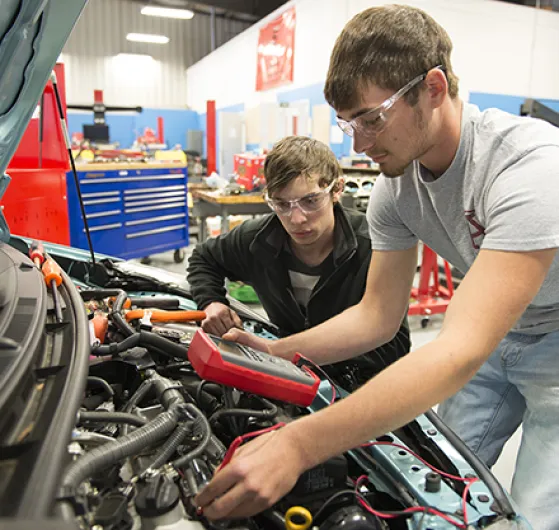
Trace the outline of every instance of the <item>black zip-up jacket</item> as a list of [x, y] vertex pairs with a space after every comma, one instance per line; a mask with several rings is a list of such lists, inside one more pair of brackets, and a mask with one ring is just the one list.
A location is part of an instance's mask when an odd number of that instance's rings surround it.
[[[360, 301], [365, 290], [368, 269], [372, 251], [365, 214], [345, 209], [336, 203], [333, 259], [335, 265], [328, 277], [321, 277], [310, 298], [305, 316], [293, 294], [287, 268], [280, 258], [288, 236], [277, 216], [272, 214], [245, 222], [226, 234], [206, 241], [195, 248], [188, 264], [188, 279], [193, 297], [199, 308], [203, 309], [213, 301], [229, 305], [226, 297], [225, 278], [246, 283], [254, 288], [269, 318], [280, 330], [282, 336], [294, 334], [315, 326], [342, 312]], [[383, 368], [408, 352], [410, 347], [409, 331], [404, 321], [397, 334], [389, 343], [356, 358], [323, 367], [344, 388], [352, 390], [364, 383]]]

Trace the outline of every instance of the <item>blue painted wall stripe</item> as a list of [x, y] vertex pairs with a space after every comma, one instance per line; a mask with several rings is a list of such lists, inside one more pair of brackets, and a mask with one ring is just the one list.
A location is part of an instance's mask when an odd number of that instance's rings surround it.
[[[143, 134], [144, 128], [148, 126], [157, 130], [157, 117], [162, 116], [164, 120], [166, 142], [170, 148], [177, 144], [188, 150], [187, 133], [189, 129], [204, 131], [203, 156], [206, 157], [206, 114], [188, 110], [177, 110], [145, 108], [143, 113], [107, 113], [106, 118], [110, 129], [111, 141], [118, 141], [122, 148], [130, 147], [137, 136]], [[469, 101], [479, 106], [482, 111], [488, 108], [497, 108], [518, 115], [525, 97], [518, 95], [492, 94], [477, 92], [470, 92]], [[326, 103], [323, 93], [323, 83], [317, 83], [304, 87], [278, 92], [276, 98], [278, 103], [289, 103], [301, 100], [308, 100], [311, 111], [313, 106]], [[68, 112], [68, 121], [70, 132], [82, 132], [82, 125], [93, 123], [93, 112]], [[351, 139], [344, 135], [342, 143], [332, 143], [329, 145], [338, 158], [349, 155], [351, 148]], [[217, 109], [216, 113], [218, 117], [221, 112], [242, 112], [246, 109], [244, 104], [237, 104]], [[559, 99], [538, 99], [545, 105], [559, 112]], [[335, 113], [331, 111], [331, 125], [336, 126]], [[257, 144], [247, 145], [247, 150], [253, 150], [259, 148]], [[219, 132], [218, 130], [217, 147], [219, 153]]]

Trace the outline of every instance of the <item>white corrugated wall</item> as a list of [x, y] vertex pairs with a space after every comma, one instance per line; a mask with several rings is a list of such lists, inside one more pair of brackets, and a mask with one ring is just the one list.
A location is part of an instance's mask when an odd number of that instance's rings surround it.
[[[187, 100], [186, 69], [211, 51], [210, 16], [196, 14], [192, 20], [178, 20], [144, 16], [139, 13], [143, 4], [127, 0], [90, 0], [64, 48], [63, 57], [66, 69], [67, 102], [74, 104], [93, 104], [93, 89], [103, 89], [105, 105], [158, 107], [163, 108], [185, 108]], [[248, 23], [216, 18], [216, 47], [248, 27]], [[165, 45], [134, 43], [126, 40], [126, 34], [131, 32], [167, 35], [171, 41]], [[154, 60], [138, 58], [117, 58], [118, 53], [150, 54]]]

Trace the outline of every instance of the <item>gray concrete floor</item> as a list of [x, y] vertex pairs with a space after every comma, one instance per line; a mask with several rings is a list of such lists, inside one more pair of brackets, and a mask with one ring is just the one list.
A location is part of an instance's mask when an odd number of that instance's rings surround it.
[[[521, 436], [521, 429], [520, 428], [506, 445], [501, 456], [493, 469], [494, 473], [503, 486], [510, 491], [510, 487]], [[436, 338], [441, 328], [443, 320], [443, 315], [437, 315], [432, 317], [428, 326], [424, 330], [421, 326], [421, 319], [418, 317], [409, 317], [412, 342], [412, 349], [416, 349], [426, 344]], [[194, 246], [186, 248], [186, 258], [184, 263], [175, 263], [173, 259], [173, 252], [168, 252], [151, 256], [151, 265], [158, 268], [181, 274], [186, 274], [187, 261]], [[265, 315], [263, 308], [250, 306]]]

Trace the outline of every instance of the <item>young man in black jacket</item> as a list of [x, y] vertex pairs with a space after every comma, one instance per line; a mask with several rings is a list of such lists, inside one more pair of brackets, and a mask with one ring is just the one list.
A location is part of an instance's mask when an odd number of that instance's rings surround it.
[[[360, 301], [364, 292], [371, 254], [371, 243], [365, 214], [346, 210], [338, 203], [343, 187], [339, 164], [330, 149], [320, 142], [306, 137], [291, 136], [279, 141], [267, 156], [264, 167], [267, 189], [267, 201], [274, 213], [242, 224], [226, 234], [198, 245], [189, 260], [188, 277], [194, 301], [208, 314], [202, 325], [205, 331], [221, 336], [233, 327], [242, 327], [240, 318], [229, 306], [226, 296], [225, 278], [245, 282], [254, 288], [269, 318], [280, 330], [282, 336], [290, 335], [318, 325]], [[409, 351], [409, 332], [404, 322], [395, 337], [389, 342], [357, 358], [325, 367], [327, 372], [344, 388], [353, 390], [364, 383], [383, 368]]]

